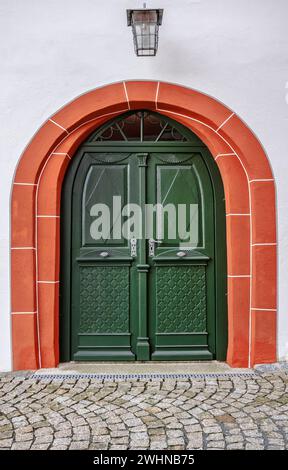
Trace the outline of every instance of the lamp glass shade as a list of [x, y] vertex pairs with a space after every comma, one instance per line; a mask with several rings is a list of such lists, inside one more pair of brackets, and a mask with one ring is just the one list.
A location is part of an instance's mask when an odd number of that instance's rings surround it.
[[158, 45], [158, 33], [162, 18], [162, 10], [148, 10], [145, 9], [141, 10], [131, 10], [127, 12], [128, 16], [128, 25], [132, 25], [133, 38], [135, 50], [137, 56], [155, 56], [157, 51]]

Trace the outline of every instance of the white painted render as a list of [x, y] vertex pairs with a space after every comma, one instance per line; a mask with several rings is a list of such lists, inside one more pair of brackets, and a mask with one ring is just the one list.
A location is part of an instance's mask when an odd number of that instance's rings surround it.
[[0, 370], [9, 370], [11, 366], [10, 324], [9, 219], [11, 185], [16, 165], [23, 150], [40, 125], [53, 113], [75, 97], [93, 88], [116, 81], [135, 79], [148, 79], [172, 82], [199, 90], [212, 96], [231, 108], [245, 121], [261, 141], [269, 157], [276, 181], [277, 195], [279, 255], [278, 334], [278, 359], [288, 359], [288, 127], [288, 37], [287, 32], [288, 0], [149, 0], [146, 7], [164, 8], [163, 24], [160, 29], [159, 51], [155, 58], [136, 58], [133, 49], [131, 28], [126, 27], [126, 8], [142, 7], [142, 1], [135, 0], [0, 0], [0, 101], [1, 105], [0, 120], [0, 306]]

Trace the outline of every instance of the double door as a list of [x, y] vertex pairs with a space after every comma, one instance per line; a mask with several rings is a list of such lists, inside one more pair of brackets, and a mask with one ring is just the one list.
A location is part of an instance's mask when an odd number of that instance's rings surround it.
[[76, 172], [72, 190], [71, 241], [71, 360], [78, 360], [207, 360], [215, 357], [215, 273], [214, 206], [212, 185], [209, 173], [201, 152], [177, 151], [162, 148], [158, 151], [150, 151], [141, 147], [132, 151], [88, 151], [84, 153]]

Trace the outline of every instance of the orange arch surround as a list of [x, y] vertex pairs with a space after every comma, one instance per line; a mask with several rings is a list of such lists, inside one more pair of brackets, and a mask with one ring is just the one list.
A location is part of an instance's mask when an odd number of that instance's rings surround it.
[[78, 147], [93, 130], [108, 120], [131, 109], [150, 109], [169, 116], [185, 125], [200, 137], [210, 150], [220, 170], [225, 190], [227, 226], [228, 298], [228, 343], [227, 362], [234, 367], [245, 367], [260, 363], [276, 362], [276, 320], [277, 316], [276, 297], [276, 236], [275, 185], [269, 162], [259, 141], [238, 116], [218, 101], [197, 91], [167, 83], [151, 81], [128, 81], [109, 85], [91, 91], [79, 97], [54, 114], [37, 132], [19, 160], [13, 184], [12, 207], [11, 259], [13, 366], [15, 370], [57, 366], [59, 359], [59, 331], [58, 326], [59, 308], [60, 202], [62, 181], [69, 163]]

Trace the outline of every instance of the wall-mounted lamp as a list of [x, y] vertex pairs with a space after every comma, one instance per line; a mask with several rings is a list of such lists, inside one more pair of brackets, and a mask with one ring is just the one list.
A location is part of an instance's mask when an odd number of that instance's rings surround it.
[[162, 23], [163, 9], [146, 9], [146, 5], [144, 2], [144, 9], [127, 10], [127, 24], [132, 27], [133, 38], [135, 50], [137, 56], [155, 56], [158, 48], [158, 35], [159, 27]]

